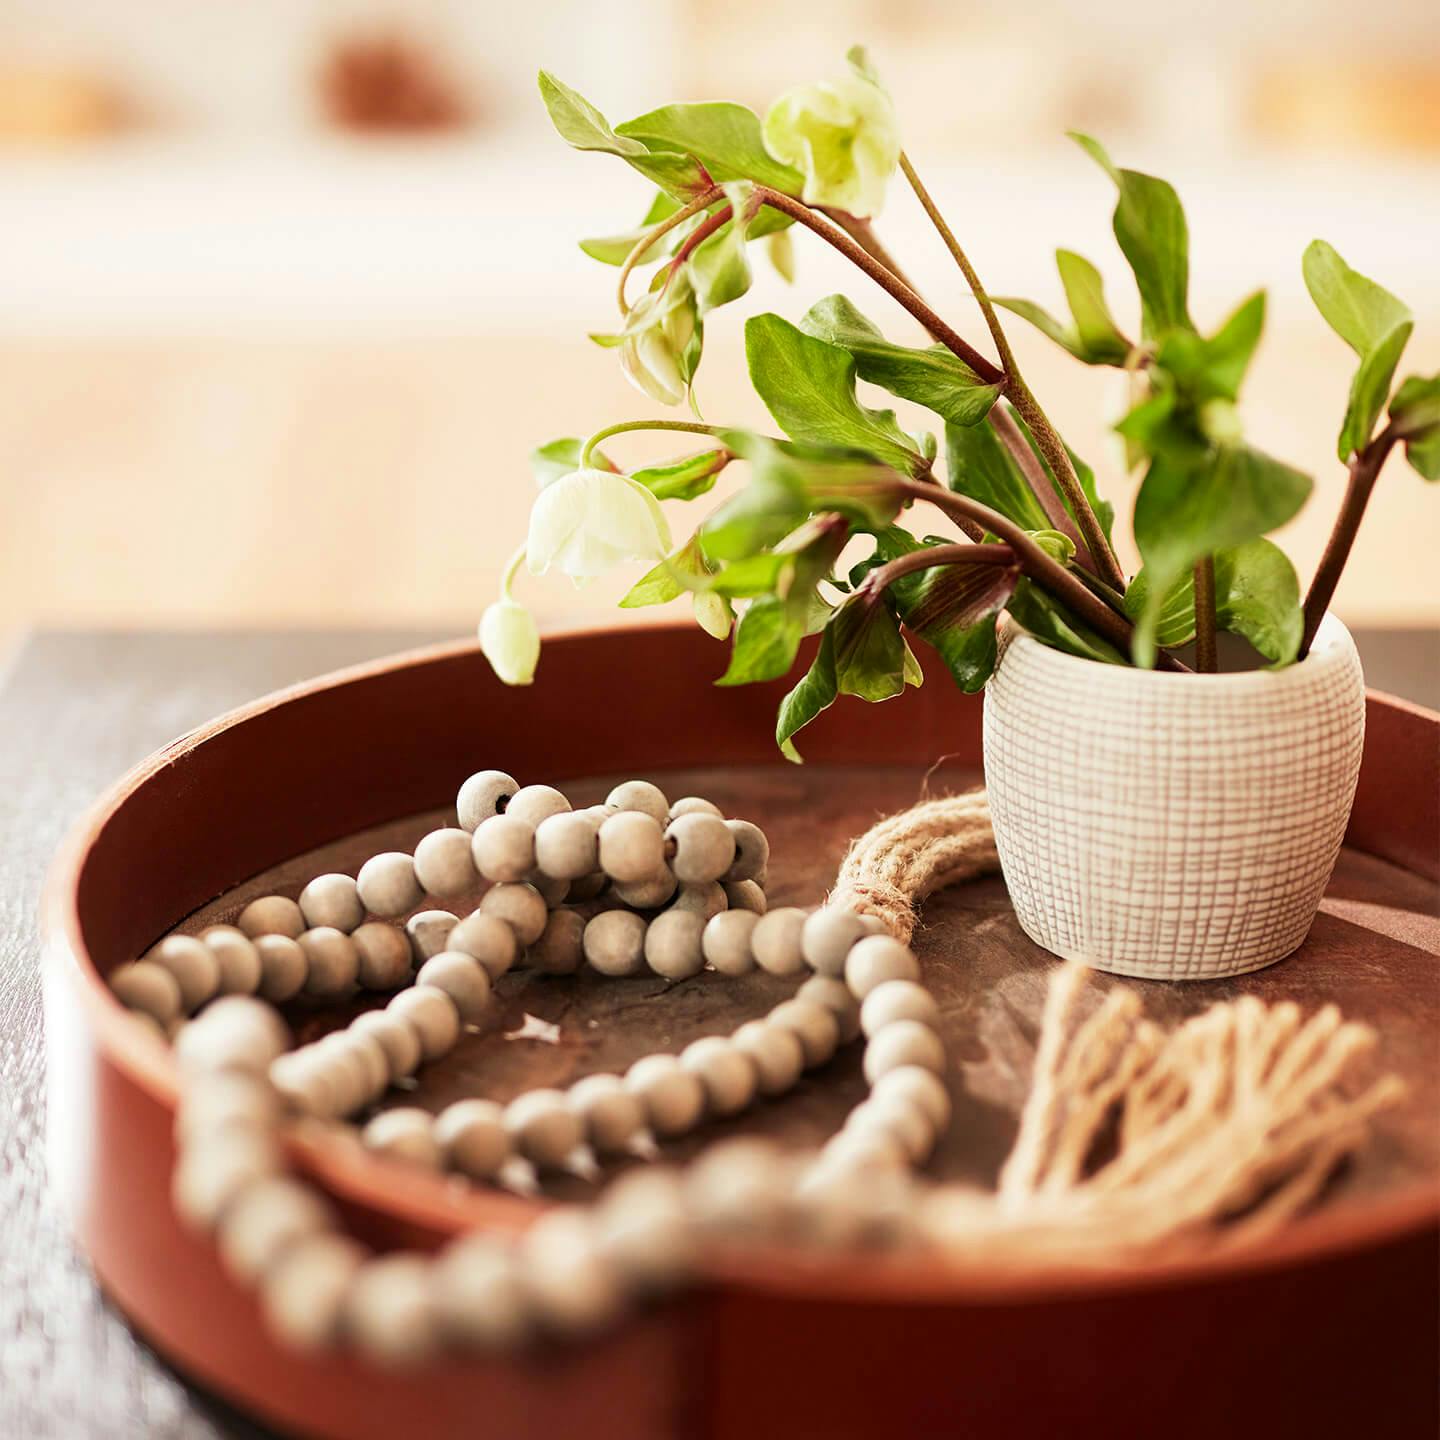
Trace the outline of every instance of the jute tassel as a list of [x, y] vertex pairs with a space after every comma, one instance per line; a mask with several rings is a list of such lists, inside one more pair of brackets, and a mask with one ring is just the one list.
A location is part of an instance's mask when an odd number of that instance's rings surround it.
[[[1267, 1004], [1250, 995], [1217, 1004], [1167, 1034], [1145, 1017], [1136, 991], [1117, 984], [1088, 1018], [1077, 1019], [1078, 1002], [1091, 973], [1082, 963], [1066, 962], [1055, 970], [1047, 995], [1030, 1089], [1017, 1138], [993, 1193], [940, 1185], [926, 1201], [924, 1229], [931, 1240], [953, 1254], [1025, 1262], [1113, 1263], [1126, 1255], [1253, 1244], [1274, 1232], [1317, 1196], [1337, 1164], [1365, 1141], [1371, 1118], [1404, 1094], [1400, 1079], [1389, 1073], [1354, 1095], [1341, 1088], [1343, 1071], [1375, 1045], [1375, 1032], [1326, 1006], [1305, 1021], [1294, 1003]], [[879, 916], [899, 939], [909, 940], [916, 904], [934, 890], [995, 870], [997, 861], [985, 794], [982, 790], [918, 805], [881, 822], [851, 846], [831, 897]]]

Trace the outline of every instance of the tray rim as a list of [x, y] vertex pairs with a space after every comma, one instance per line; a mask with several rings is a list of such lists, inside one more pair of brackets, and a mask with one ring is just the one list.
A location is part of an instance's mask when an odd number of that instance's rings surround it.
[[[1130, 1264], [1010, 1267], [902, 1257], [810, 1256], [777, 1245], [718, 1250], [701, 1261], [699, 1280], [762, 1295], [855, 1304], [1037, 1303], [1139, 1292], [1269, 1271], [1363, 1250], [1440, 1228], [1440, 1178], [1412, 1183], [1361, 1207], [1311, 1212], [1267, 1245], [1230, 1253], [1199, 1252]], [[60, 965], [84, 1008], [100, 1054], [154, 1101], [172, 1111], [177, 1099], [176, 1071], [168, 1047], [130, 1020], [109, 989], [87, 946], [79, 913], [78, 892], [86, 858], [109, 822], [130, 798], [158, 773], [207, 741], [291, 703], [393, 672], [480, 655], [476, 640], [456, 640], [418, 647], [295, 682], [225, 712], [178, 736], [132, 767], [95, 800], [71, 828], [50, 866], [42, 894], [41, 919], [46, 964]], [[376, 1210], [409, 1227], [445, 1235], [475, 1225], [517, 1230], [554, 1202], [471, 1188], [459, 1196], [441, 1177], [406, 1171], [375, 1158], [336, 1137], [288, 1137], [290, 1161], [338, 1198]], [[546, 632], [546, 645], [572, 644], [613, 632], [631, 638], [693, 631], [684, 621], [665, 620], [617, 627], [587, 623]], [[1367, 687], [1367, 701], [1420, 721], [1440, 737], [1440, 713]]]

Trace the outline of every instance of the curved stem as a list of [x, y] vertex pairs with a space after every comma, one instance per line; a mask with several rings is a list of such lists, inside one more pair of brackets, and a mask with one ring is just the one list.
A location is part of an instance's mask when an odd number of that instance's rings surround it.
[[683, 244], [669, 264], [669, 270], [671, 277], [700, 245], [733, 217], [733, 207], [727, 204], [705, 219], [685, 240]]
[[519, 571], [526, 559], [528, 546], [523, 544], [515, 550], [502, 573], [500, 588], [500, 595], [503, 600], [513, 602], [513, 585]]
[[1330, 604], [1354, 542], [1371, 493], [1391, 449], [1402, 437], [1392, 421], [1350, 461], [1347, 489], [1340, 511], [1304, 603], [1304, 631], [1296, 660], [1303, 660], [1308, 653], [1320, 624]]
[[888, 293], [943, 344], [966, 363], [987, 384], [1002, 384], [1005, 378], [995, 365], [973, 348], [892, 271], [874, 258], [842, 229], [803, 202], [765, 186], [757, 186], [755, 194], [763, 203], [790, 215], [847, 257]]
[[924, 569], [965, 564], [1003, 567], [1015, 564], [1017, 558], [1013, 549], [1006, 544], [947, 544], [927, 547], [902, 555], [870, 572], [863, 584], [879, 593], [904, 576]]
[[718, 437], [726, 427], [715, 426], [699, 422], [671, 420], [652, 420], [648, 419], [618, 423], [604, 428], [592, 434], [583, 447], [580, 458], [580, 468], [586, 468], [590, 463], [592, 452], [599, 443], [614, 435], [637, 431], [678, 431]]
[[1074, 472], [1066, 448], [1021, 375], [997, 313], [970, 262], [903, 150], [899, 161], [902, 172], [956, 262], [982, 312], [1001, 361], [1005, 392], [1030, 428], [1057, 484], [1067, 498], [1102, 580], [1123, 591], [1126, 581], [1114, 554]]
[[654, 226], [636, 243], [622, 265], [617, 286], [618, 305], [622, 316], [629, 313], [626, 291], [629, 275], [654, 244], [670, 231], [713, 203], [724, 194], [717, 185], [698, 196]]

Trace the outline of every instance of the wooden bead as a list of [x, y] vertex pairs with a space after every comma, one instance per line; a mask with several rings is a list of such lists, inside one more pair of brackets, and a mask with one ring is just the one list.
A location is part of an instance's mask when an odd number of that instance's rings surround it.
[[564, 903], [571, 881], [546, 876], [538, 868], [529, 872], [524, 881], [539, 893], [548, 910], [552, 910]]
[[502, 883], [494, 886], [487, 892], [481, 902], [480, 913], [503, 920], [512, 928], [520, 945], [527, 946], [538, 940], [543, 933], [548, 919], [548, 909], [542, 896], [531, 885]]
[[665, 838], [659, 822], [649, 815], [638, 810], [624, 810], [605, 820], [598, 831], [600, 868], [615, 881], [625, 884], [641, 881], [659, 874], [667, 868], [665, 862]]
[[364, 1354], [377, 1363], [392, 1369], [413, 1366], [429, 1358], [439, 1346], [439, 1330], [430, 1281], [430, 1261], [415, 1254], [397, 1253], [368, 1260], [357, 1269], [346, 1294], [344, 1305], [344, 1327]]
[[413, 909], [423, 899], [423, 892], [416, 874], [413, 856], [395, 851], [378, 853], [363, 864], [356, 878], [357, 896], [368, 913], [385, 918], [395, 918]]
[[626, 1150], [646, 1127], [646, 1115], [644, 1105], [639, 1096], [626, 1088], [618, 1075], [597, 1073], [585, 1077], [573, 1084], [567, 1092], [568, 1103], [581, 1120], [587, 1141], [599, 1154], [616, 1153]]
[[906, 1066], [918, 1066], [943, 1076], [946, 1066], [943, 1043], [934, 1029], [916, 1020], [902, 1020], [886, 1026], [870, 1039], [866, 1047], [863, 1067], [865, 1078], [872, 1086], [887, 1072]]
[[450, 996], [463, 1024], [479, 1025], [490, 1010], [491, 984], [488, 974], [480, 962], [470, 955], [459, 951], [447, 951], [429, 959], [417, 974], [417, 984], [433, 986]]
[[714, 882], [698, 882], [682, 885], [670, 908], [676, 911], [688, 911], [695, 914], [704, 922], [729, 908], [723, 887]]
[[182, 993], [178, 982], [171, 970], [153, 961], [142, 960], [118, 966], [110, 975], [109, 982], [113, 993], [126, 1008], [151, 1016], [163, 1027], [180, 1018], [182, 1011]]
[[356, 1109], [374, 1102], [388, 1088], [391, 1079], [388, 1056], [376, 1038], [363, 1032], [348, 1028], [325, 1036], [317, 1045], [317, 1054], [321, 1057], [338, 1056], [355, 1074], [359, 1096]]
[[736, 854], [735, 840], [725, 821], [717, 816], [701, 813], [689, 813], [672, 820], [665, 832], [671, 868], [682, 884], [699, 884], [719, 881], [730, 869]]
[[527, 951], [526, 962], [529, 968], [540, 973], [558, 975], [568, 975], [577, 972], [583, 960], [583, 936], [585, 921], [575, 910], [557, 909], [549, 915], [544, 933]]
[[513, 1245], [487, 1234], [471, 1234], [449, 1245], [439, 1256], [433, 1268], [434, 1303], [442, 1334], [454, 1344], [484, 1350], [511, 1350], [523, 1343], [534, 1330], [534, 1313]]
[[447, 827], [430, 832], [416, 846], [413, 862], [415, 876], [424, 894], [444, 899], [465, 894], [476, 888], [480, 877], [473, 858], [471, 833], [456, 827]]
[[679, 1059], [682, 1066], [697, 1076], [704, 1088], [708, 1113], [718, 1116], [729, 1116], [744, 1110], [755, 1097], [758, 1087], [757, 1067], [750, 1055], [726, 1037], [710, 1036], [695, 1041], [681, 1052]]
[[656, 822], [657, 826], [663, 827], [669, 820], [670, 805], [664, 793], [658, 786], [644, 780], [630, 780], [612, 789], [604, 803], [615, 811], [644, 814]]
[[401, 1016], [387, 1009], [369, 1011], [357, 1016], [348, 1027], [350, 1031], [374, 1040], [386, 1057], [390, 1082], [413, 1075], [421, 1062], [422, 1048], [419, 1034], [414, 1025]]
[[736, 882], [725, 882], [722, 887], [725, 893], [728, 905], [733, 910], [744, 910], [763, 916], [768, 910], [768, 902], [764, 891], [760, 884], [752, 880], [745, 880]]
[[898, 1100], [915, 1105], [927, 1115], [936, 1133], [943, 1133], [949, 1125], [953, 1108], [948, 1089], [942, 1079], [930, 1069], [918, 1066], [901, 1066], [887, 1071], [872, 1084], [871, 1098], [875, 1100]]
[[824, 1169], [846, 1175], [855, 1175], [877, 1169], [882, 1170], [909, 1169], [909, 1157], [902, 1140], [896, 1135], [877, 1128], [863, 1130], [844, 1130], [830, 1139], [822, 1149], [818, 1164]]
[[236, 920], [237, 928], [252, 939], [269, 934], [279, 934], [295, 940], [307, 926], [297, 901], [283, 896], [267, 896], [256, 899], [245, 906]]
[[435, 1117], [433, 1133], [447, 1168], [479, 1180], [489, 1180], [495, 1177], [512, 1154], [511, 1140], [504, 1124], [504, 1109], [498, 1104], [487, 1099], [474, 1098], [458, 1101], [448, 1106]]
[[260, 1298], [268, 1329], [287, 1347], [309, 1354], [333, 1346], [340, 1338], [342, 1313], [346, 1296], [366, 1252], [352, 1240], [335, 1234], [308, 1234], [294, 1240], [265, 1271], [261, 1281]]
[[672, 872], [667, 869], [663, 869], [637, 882], [612, 882], [612, 892], [621, 902], [636, 909], [657, 909], [669, 903], [676, 895], [679, 885]]
[[597, 871], [592, 874], [572, 881], [567, 890], [566, 899], [569, 904], [581, 903], [598, 898], [610, 883], [609, 878], [601, 871]]
[[365, 920], [365, 908], [360, 898], [356, 880], [347, 874], [331, 873], [314, 878], [301, 892], [298, 902], [308, 928], [327, 927], [349, 934]]
[[251, 997], [230, 996], [217, 999], [199, 1019], [188, 1024], [175, 1037], [176, 1062], [187, 1074], [202, 1070], [239, 1069], [263, 1076], [274, 1059], [285, 1052], [289, 1043], [289, 1030], [272, 1007]]
[[523, 880], [535, 867], [535, 828], [518, 817], [506, 814], [486, 820], [474, 834], [472, 845], [473, 862], [482, 876], [493, 883], [515, 883]]
[[886, 981], [877, 986], [866, 996], [861, 1009], [861, 1027], [867, 1037], [872, 1037], [887, 1025], [900, 1020], [916, 1020], [938, 1030], [940, 1018], [939, 1006], [931, 993], [914, 981], [897, 979]]
[[698, 813], [723, 818], [723, 812], [712, 802], [699, 796], [689, 796], [675, 801], [669, 808], [668, 817], [672, 821], [684, 815]]
[[145, 959], [168, 970], [175, 980], [180, 991], [182, 1012], [191, 1014], [218, 992], [220, 980], [220, 964], [207, 946], [194, 937], [174, 935], [163, 939], [146, 954]]
[[702, 1117], [705, 1104], [704, 1089], [698, 1077], [683, 1067], [675, 1055], [653, 1054], [636, 1061], [627, 1071], [624, 1081], [627, 1088], [640, 1097], [645, 1107], [647, 1122], [656, 1136], [673, 1137], [692, 1129]]
[[786, 1092], [796, 1084], [804, 1068], [804, 1052], [800, 1039], [792, 1029], [771, 1025], [766, 1020], [754, 1020], [739, 1027], [732, 1037], [734, 1043], [750, 1057], [756, 1066], [759, 1090], [762, 1094], [772, 1096]]
[[757, 964], [769, 973], [779, 976], [795, 975], [805, 968], [801, 947], [801, 937], [807, 913], [797, 907], [786, 906], [771, 910], [760, 919], [751, 936], [752, 951]]
[[261, 981], [257, 992], [263, 999], [277, 1004], [293, 998], [303, 988], [308, 972], [308, 962], [304, 950], [296, 940], [286, 934], [259, 934], [253, 940], [261, 965]]
[[252, 941], [238, 927], [227, 925], [215, 925], [201, 932], [199, 938], [213, 953], [220, 967], [219, 994], [254, 994], [259, 987], [262, 974], [262, 965], [258, 951]]
[[703, 1229], [729, 1234], [762, 1235], [776, 1231], [785, 1215], [790, 1193], [790, 1169], [774, 1145], [762, 1139], [745, 1137], [729, 1140], [712, 1146], [697, 1159], [685, 1176], [685, 1193], [695, 1222]]
[[202, 1141], [230, 1127], [244, 1128], [263, 1135], [272, 1133], [281, 1120], [281, 1102], [267, 1079], [243, 1072], [220, 1071], [210, 1073], [202, 1072], [189, 1077], [180, 1094], [176, 1112], [175, 1135], [181, 1146], [193, 1140]]
[[855, 1108], [846, 1119], [845, 1129], [865, 1133], [875, 1130], [894, 1137], [901, 1143], [911, 1164], [921, 1164], [931, 1152], [935, 1139], [935, 1131], [926, 1113], [919, 1106], [894, 1098], [879, 1100], [872, 1098]]
[[413, 965], [417, 966], [433, 956], [451, 947], [449, 941], [451, 932], [459, 922], [458, 917], [451, 912], [443, 909], [431, 909], [418, 912], [405, 921], [405, 933], [410, 945]]
[[569, 812], [571, 808], [570, 801], [558, 790], [548, 785], [532, 785], [521, 788], [507, 803], [504, 813], [537, 829], [543, 820], [556, 814]]
[[307, 994], [322, 997], [340, 996], [353, 988], [358, 974], [359, 953], [355, 944], [347, 933], [330, 926], [318, 926], [302, 933], [298, 942], [305, 954], [307, 966], [305, 988]]
[[828, 1062], [833, 1056], [839, 1042], [839, 1024], [833, 1012], [826, 1007], [795, 998], [777, 1005], [767, 1017], [768, 1023], [794, 1031], [801, 1044], [806, 1068], [814, 1068]]
[[770, 853], [768, 839], [759, 827], [750, 822], [742, 820], [730, 820], [725, 822], [730, 832], [735, 848], [734, 858], [725, 877], [727, 881], [759, 880], [766, 872]]
[[598, 828], [588, 813], [567, 811], [554, 814], [541, 821], [535, 832], [536, 865], [543, 873], [555, 879], [569, 881], [593, 873], [598, 867]]
[[223, 1213], [218, 1230], [218, 1247], [222, 1261], [233, 1277], [245, 1284], [258, 1281], [289, 1245], [304, 1237], [325, 1233], [334, 1227], [335, 1214], [315, 1189], [285, 1175], [265, 1178], [242, 1189]]
[[334, 1065], [317, 1058], [314, 1048], [306, 1048], [278, 1057], [270, 1068], [269, 1078], [277, 1093], [288, 1108], [296, 1113], [321, 1119], [334, 1119], [343, 1114], [345, 1097], [343, 1091], [346, 1072], [340, 1072]]
[[368, 1122], [361, 1133], [362, 1142], [369, 1150], [386, 1158], [429, 1170], [440, 1169], [442, 1162], [442, 1149], [435, 1136], [433, 1119], [428, 1112], [417, 1107], [405, 1106], [383, 1111]]
[[176, 1212], [185, 1223], [194, 1229], [209, 1230], [215, 1225], [226, 1206], [245, 1187], [278, 1172], [282, 1160], [274, 1134], [234, 1126], [209, 1136], [200, 1136], [180, 1150], [172, 1178], [171, 1193]]
[[457, 814], [460, 828], [473, 833], [486, 820], [504, 812], [510, 800], [520, 789], [518, 783], [509, 775], [497, 770], [485, 770], [472, 775], [462, 784], [457, 796]]
[[860, 940], [851, 949], [846, 959], [845, 980], [854, 995], [863, 1003], [871, 991], [887, 981], [899, 979], [919, 981], [921, 973], [919, 962], [909, 947], [887, 935], [874, 935]]
[[646, 962], [654, 972], [672, 981], [685, 979], [697, 974], [705, 967], [701, 941], [705, 923], [699, 914], [672, 909], [656, 917], [650, 924], [645, 934], [644, 949]]
[[495, 914], [475, 911], [449, 931], [446, 949], [463, 952], [478, 960], [494, 983], [509, 970], [519, 958], [520, 948], [514, 927]]
[[846, 959], [853, 945], [870, 933], [863, 917], [848, 908], [828, 905], [817, 910], [807, 917], [802, 935], [802, 951], [807, 964], [819, 975], [839, 977], [844, 976]]
[[543, 1325], [558, 1334], [573, 1338], [592, 1333], [618, 1318], [626, 1296], [622, 1274], [602, 1248], [594, 1223], [580, 1206], [557, 1207], [541, 1215], [522, 1236], [520, 1248], [525, 1288]]
[[599, 973], [613, 977], [633, 976], [642, 972], [645, 966], [646, 923], [640, 916], [625, 910], [604, 911], [586, 923], [583, 935], [583, 948], [587, 963]]
[[804, 1228], [804, 1238], [813, 1243], [847, 1249], [893, 1246], [911, 1229], [913, 1207], [908, 1169], [893, 1162], [893, 1148], [888, 1162], [866, 1164], [864, 1153], [831, 1155], [810, 1168], [797, 1185], [796, 1215]]
[[324, 1101], [326, 1111], [335, 1118], [351, 1115], [364, 1107], [376, 1096], [370, 1085], [370, 1067], [355, 1050], [344, 1044], [341, 1035], [337, 1032], [306, 1048], [309, 1065], [323, 1078], [329, 1089]]
[[396, 989], [409, 980], [412, 964], [411, 945], [406, 935], [394, 926], [380, 921], [370, 921], [358, 927], [350, 937], [357, 953], [357, 982], [362, 988], [387, 991]]
[[455, 1047], [460, 1031], [459, 1014], [451, 997], [443, 991], [429, 985], [416, 985], [398, 993], [388, 1004], [387, 1010], [409, 1022], [419, 1034], [423, 1061], [430, 1062], [438, 1059]]
[[696, 1238], [682, 1181], [675, 1171], [656, 1167], [637, 1167], [626, 1172], [605, 1190], [594, 1213], [597, 1238], [603, 1252], [618, 1266], [629, 1282], [649, 1291], [667, 1289], [687, 1277], [694, 1265]]
[[504, 1126], [516, 1149], [539, 1168], [561, 1168], [585, 1139], [582, 1121], [569, 1105], [563, 1092], [551, 1089], [537, 1089], [523, 1093], [510, 1102], [504, 1113]]
[[828, 975], [814, 975], [799, 987], [794, 999], [820, 1005], [831, 1011], [837, 1021], [840, 1044], [848, 1043], [860, 1034], [860, 1006], [842, 979]]
[[715, 915], [706, 923], [702, 937], [702, 948], [705, 960], [718, 972], [730, 976], [738, 976], [751, 972], [755, 965], [751, 944], [752, 933], [760, 917], [748, 910], [730, 910]]

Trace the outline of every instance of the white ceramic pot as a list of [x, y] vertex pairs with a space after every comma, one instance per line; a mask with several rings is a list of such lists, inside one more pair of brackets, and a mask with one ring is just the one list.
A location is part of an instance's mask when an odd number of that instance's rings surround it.
[[1113, 973], [1157, 979], [1205, 979], [1246, 973], [1280, 960], [1301, 945], [1314, 918], [1345, 833], [1360, 766], [1365, 716], [1364, 680], [1353, 640], [1340, 620], [1327, 616], [1305, 661], [1283, 670], [1199, 676], [1145, 671], [1087, 661], [1047, 647], [1005, 619], [998, 666], [985, 692], [984, 764], [998, 851], [1012, 903], [1025, 932], [1043, 948]]

